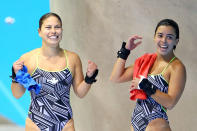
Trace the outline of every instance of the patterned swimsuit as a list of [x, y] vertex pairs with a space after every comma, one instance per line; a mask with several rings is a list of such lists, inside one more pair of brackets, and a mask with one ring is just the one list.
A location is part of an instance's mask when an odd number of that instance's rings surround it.
[[[62, 130], [66, 124], [72, 117], [72, 109], [70, 105], [70, 87], [72, 83], [72, 75], [70, 71], [67, 66], [64, 70], [53, 72], [46, 71], [42, 69], [38, 68], [38, 57], [37, 60], [37, 66], [36, 70], [32, 73], [32, 77], [37, 83], [41, 85], [41, 90], [40, 92], [37, 96], [34, 91], [30, 90], [31, 98], [31, 103], [29, 109], [28, 117], [39, 127], [41, 131], [62, 131]], [[67, 64], [68, 66], [68, 61]]]
[[[134, 129], [134, 131], [145, 131], [146, 128], [149, 123], [153, 120], [158, 118], [162, 118], [166, 120], [168, 123], [168, 117], [166, 113], [166, 110], [158, 103], [153, 99], [154, 98], [149, 97], [145, 100], [142, 100], [138, 99], [136, 105], [136, 106], [132, 115], [131, 123]], [[148, 75], [148, 80], [157, 87], [157, 89], [161, 91], [162, 92], [167, 93], [168, 91], [168, 84], [165, 80], [163, 76], [163, 74], [169, 65], [175, 58], [176, 57], [172, 58], [168, 65], [165, 67], [161, 74], [155, 75]]]

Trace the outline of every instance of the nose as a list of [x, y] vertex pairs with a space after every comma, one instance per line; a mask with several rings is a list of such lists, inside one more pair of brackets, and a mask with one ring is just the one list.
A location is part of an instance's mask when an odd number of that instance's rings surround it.
[[167, 37], [163, 36], [161, 40], [163, 41], [161, 42], [166, 42], [167, 41]]
[[51, 32], [54, 33], [56, 33], [56, 29], [53, 27], [52, 29], [51, 27]]

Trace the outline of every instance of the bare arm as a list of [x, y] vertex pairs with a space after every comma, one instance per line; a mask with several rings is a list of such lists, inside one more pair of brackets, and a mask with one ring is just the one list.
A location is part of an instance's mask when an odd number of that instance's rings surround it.
[[[26, 90], [23, 86], [18, 83], [14, 82], [12, 82], [11, 87], [12, 93], [14, 97], [18, 99], [19, 98], [24, 94]], [[22, 68], [24, 64], [24, 59], [21, 57], [20, 59], [13, 63], [13, 67], [15, 74], [21, 69], [22, 69]]]
[[21, 85], [17, 83], [13, 82], [12, 81], [11, 87], [12, 93], [15, 98], [18, 99], [25, 93], [26, 89]]
[[186, 79], [186, 70], [184, 66], [185, 65], [180, 64], [178, 65], [172, 70], [170, 78], [169, 83], [168, 93], [167, 94], [162, 92], [158, 90], [157, 89], [156, 93], [151, 96], [154, 99], [163, 106], [167, 108], [167, 109], [171, 109], [176, 105], [180, 98], [182, 94], [185, 87]]
[[133, 68], [133, 66], [130, 66], [125, 68], [125, 65], [126, 61], [120, 58], [119, 57], [114, 65], [110, 78], [111, 81], [119, 83], [126, 82], [132, 80]]
[[[91, 84], [87, 84], [84, 80], [84, 76], [82, 70], [82, 66], [80, 58], [76, 55], [75, 56], [73, 60], [75, 61], [74, 73], [73, 86], [73, 88], [75, 93], [78, 97], [83, 98], [88, 92], [91, 86]], [[87, 74], [87, 76], [91, 77], [94, 73], [97, 68], [97, 66], [94, 62], [90, 61], [88, 61]]]
[[[114, 65], [110, 78], [111, 81], [119, 83], [124, 82], [126, 82], [132, 80], [133, 70], [133, 66], [125, 67], [126, 60], [122, 59], [123, 58], [118, 58], [115, 64]], [[125, 47], [128, 50], [132, 50], [136, 48], [140, 43], [141, 45], [141, 41], [140, 41], [136, 43], [135, 44], [135, 40], [138, 40], [143, 38], [137, 35], [134, 36], [130, 37]]]
[[[15, 74], [21, 69], [23, 68], [23, 64], [24, 65], [28, 68], [28, 73], [31, 74], [31, 73], [35, 68], [35, 59], [34, 57], [36, 53], [37, 49], [31, 51], [27, 53], [26, 53], [23, 55], [22, 55], [20, 59], [13, 63], [13, 66]], [[26, 90], [26, 88], [25, 88], [21, 85], [17, 83], [13, 82], [12, 81], [11, 87], [12, 93], [14, 97], [18, 99], [18, 98], [22, 97]]]

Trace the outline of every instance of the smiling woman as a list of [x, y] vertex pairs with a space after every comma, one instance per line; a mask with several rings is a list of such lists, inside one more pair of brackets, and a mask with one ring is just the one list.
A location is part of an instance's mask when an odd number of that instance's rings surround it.
[[86, 75], [85, 79], [82, 71], [82, 66], [80, 58], [77, 54], [68, 50], [60, 48], [59, 44], [61, 40], [62, 36], [62, 22], [60, 18], [57, 14], [49, 12], [51, 13], [44, 14], [40, 19], [38, 33], [42, 40], [42, 46], [39, 48], [33, 50], [22, 55], [19, 60], [15, 61], [13, 64], [12, 77], [13, 79], [11, 87], [13, 96], [18, 99], [24, 94], [26, 90], [26, 86], [16, 79], [21, 74], [19, 74], [26, 66], [30, 75], [31, 73], [31, 77], [38, 85], [42, 85], [39, 93], [37, 93], [33, 90], [30, 90], [31, 97], [31, 101], [28, 114], [28, 118], [26, 120], [26, 130], [29, 131], [35, 130], [37, 131], [41, 130], [42, 131], [48, 130], [55, 131], [74, 131], [74, 125], [72, 109], [70, 103], [70, 90], [71, 84], [75, 93], [75, 94], [81, 98], [85, 96], [88, 92], [92, 84], [96, 82], [95, 78], [98, 72], [97, 65], [93, 62], [89, 60], [88, 62]]
[[57, 43], [59, 47], [59, 42], [61, 41], [62, 37], [62, 23], [61, 19], [58, 15], [54, 14], [53, 15], [55, 16], [51, 17], [50, 17], [52, 13], [50, 14], [49, 14], [42, 16], [42, 17], [39, 22], [39, 31], [38, 29], [39, 35], [42, 39], [42, 43], [44, 45], [42, 45], [43, 47], [48, 46], [45, 44], [50, 44], [52, 46], [58, 46], [56, 45]]
[[174, 21], [170, 19], [164, 19], [159, 22], [156, 27], [154, 37], [154, 42], [157, 49], [156, 53], [150, 54], [146, 54], [138, 58], [132, 66], [125, 67], [126, 60], [131, 50], [135, 49], [139, 45], [141, 44], [141, 41], [136, 42], [136, 40], [140, 40], [143, 38], [137, 35], [130, 37], [127, 43], [123, 43], [123, 45], [120, 51], [118, 51], [118, 58], [114, 66], [113, 70], [111, 74], [111, 80], [118, 83], [122, 82], [131, 81], [131, 89], [130, 93], [131, 97], [131, 100], [137, 100], [135, 108], [132, 115], [131, 122], [131, 131], [151, 131], [155, 130], [160, 131], [171, 131], [168, 119], [167, 113], [167, 109], [172, 109], [176, 105], [180, 98], [182, 94], [185, 87], [186, 79], [186, 70], [184, 64], [174, 55], [174, 50], [179, 40], [179, 31], [178, 24]]

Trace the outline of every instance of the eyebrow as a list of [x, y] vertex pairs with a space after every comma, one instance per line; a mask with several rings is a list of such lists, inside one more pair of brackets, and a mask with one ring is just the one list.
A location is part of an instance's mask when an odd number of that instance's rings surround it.
[[[176, 36], [173, 34], [166, 34], [169, 36]], [[159, 34], [164, 34], [162, 33], [156, 33]]]
[[50, 25], [44, 25], [45, 27], [48, 26], [52, 26]]
[[[51, 27], [53, 25], [43, 25], [46, 27]], [[56, 28], [58, 26], [63, 27], [61, 25], [55, 25]]]

